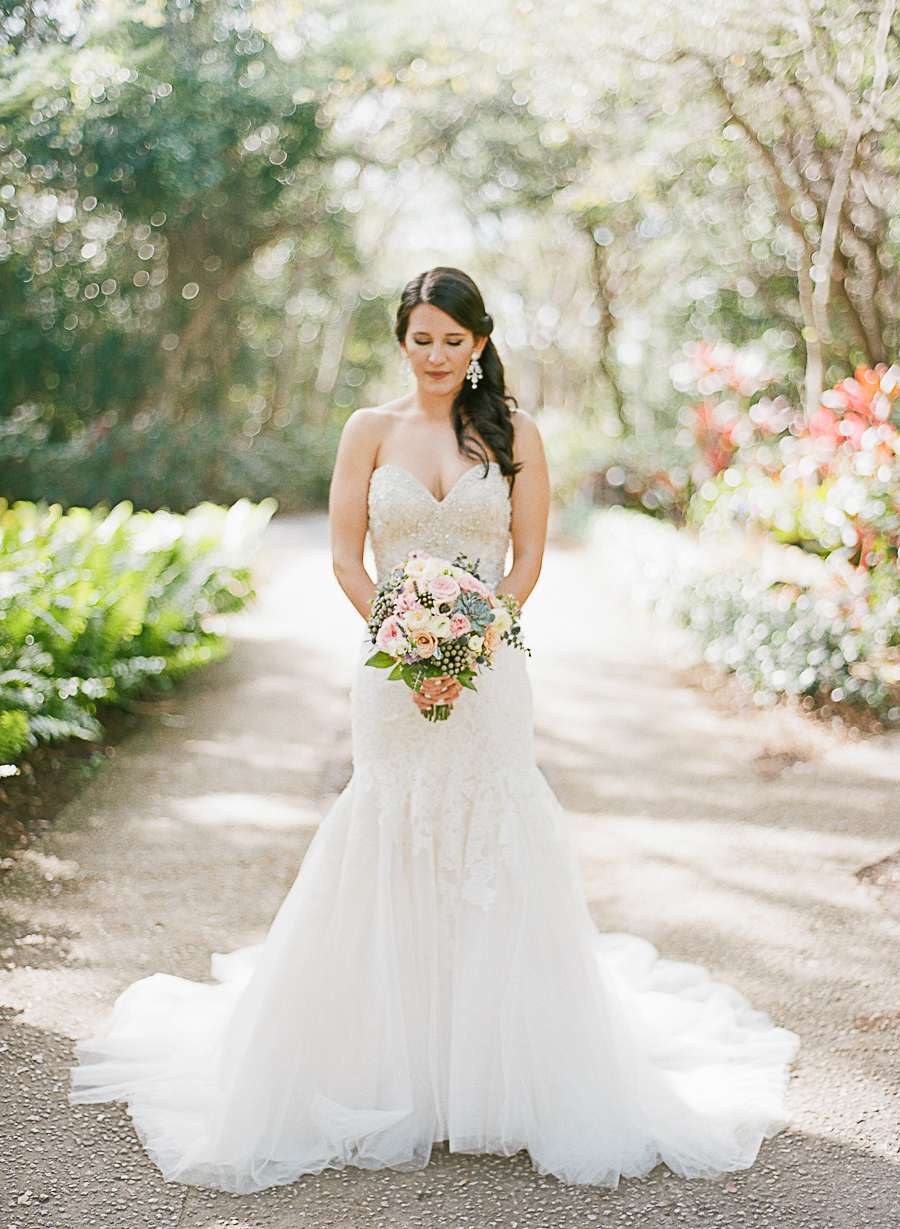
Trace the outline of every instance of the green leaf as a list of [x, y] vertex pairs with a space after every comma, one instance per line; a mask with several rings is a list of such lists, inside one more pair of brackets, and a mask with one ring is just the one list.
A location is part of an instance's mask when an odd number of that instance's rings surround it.
[[387, 653], [383, 651], [379, 651], [367, 660], [366, 665], [378, 668], [388, 668], [395, 665], [395, 659]]
[[133, 513], [128, 504], [112, 511], [72, 508], [64, 512], [22, 502], [9, 510], [0, 503], [0, 570], [4, 578], [4, 592], [0, 597], [0, 759], [10, 760], [25, 746], [71, 738], [100, 739], [103, 729], [95, 714], [98, 702], [118, 703], [152, 680], [156, 689], [187, 672], [223, 658], [229, 644], [207, 618], [220, 609], [239, 609], [250, 595], [247, 567], [257, 531], [271, 510], [240, 501], [231, 510], [204, 504], [183, 518], [168, 514]]
[[4, 761], [13, 759], [30, 744], [27, 716], [23, 711], [8, 711], [0, 713], [0, 760]]

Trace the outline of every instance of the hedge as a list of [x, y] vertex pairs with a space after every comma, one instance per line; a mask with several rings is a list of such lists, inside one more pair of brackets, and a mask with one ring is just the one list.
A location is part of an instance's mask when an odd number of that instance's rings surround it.
[[229, 509], [205, 503], [184, 514], [136, 512], [125, 502], [110, 510], [0, 503], [0, 763], [13, 761], [38, 743], [73, 738], [96, 740], [102, 736], [101, 707], [120, 704], [149, 687], [166, 688], [187, 671], [220, 658], [228, 651], [219, 616], [239, 610], [252, 595], [250, 567], [259, 537], [275, 508], [273, 500], [254, 505], [243, 499]]

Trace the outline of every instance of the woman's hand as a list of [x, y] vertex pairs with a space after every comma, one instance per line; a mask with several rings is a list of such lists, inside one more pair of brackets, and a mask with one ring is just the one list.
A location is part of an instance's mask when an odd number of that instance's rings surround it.
[[438, 704], [451, 704], [461, 695], [462, 687], [456, 680], [449, 676], [443, 676], [439, 678], [429, 678], [424, 681], [420, 691], [412, 693], [413, 702], [421, 710], [426, 710]]

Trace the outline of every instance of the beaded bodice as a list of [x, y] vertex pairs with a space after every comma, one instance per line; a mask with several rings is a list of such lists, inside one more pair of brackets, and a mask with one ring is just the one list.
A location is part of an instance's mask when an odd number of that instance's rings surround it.
[[486, 477], [480, 464], [465, 472], [442, 500], [438, 501], [418, 479], [403, 467], [389, 464], [376, 468], [371, 476], [368, 499], [370, 541], [380, 579], [418, 548], [451, 560], [460, 553], [479, 563], [478, 572], [494, 588], [503, 577], [510, 534], [510, 508], [508, 484], [496, 463], [491, 463]]

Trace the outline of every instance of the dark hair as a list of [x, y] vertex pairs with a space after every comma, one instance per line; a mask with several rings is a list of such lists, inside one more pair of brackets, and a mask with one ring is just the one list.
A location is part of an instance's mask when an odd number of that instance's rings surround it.
[[486, 311], [482, 295], [474, 281], [461, 270], [448, 267], [437, 267], [419, 275], [407, 284], [402, 293], [395, 324], [395, 335], [400, 343], [405, 343], [412, 311], [419, 304], [430, 304], [440, 309], [473, 335], [486, 339], [479, 360], [483, 375], [475, 389], [466, 378], [452, 406], [452, 422], [461, 454], [484, 464], [486, 474], [491, 460], [485, 445], [491, 450], [504, 476], [513, 481], [522, 464], [514, 461], [514, 429], [509, 408], [517, 404], [506, 388], [503, 365], [490, 335], [493, 329], [493, 320]]

